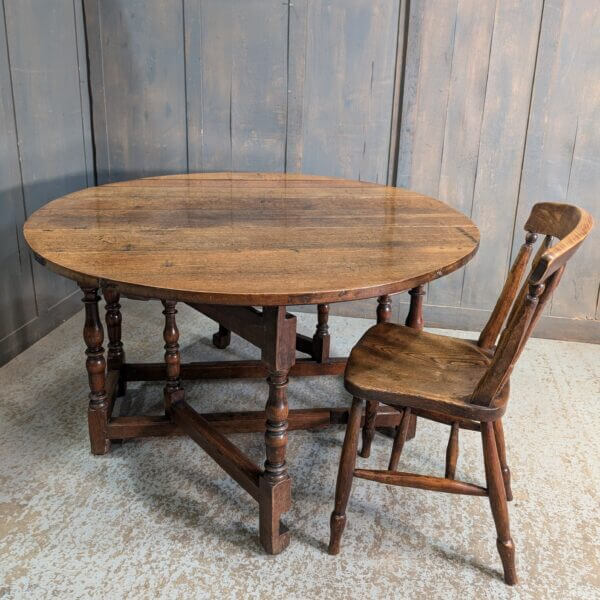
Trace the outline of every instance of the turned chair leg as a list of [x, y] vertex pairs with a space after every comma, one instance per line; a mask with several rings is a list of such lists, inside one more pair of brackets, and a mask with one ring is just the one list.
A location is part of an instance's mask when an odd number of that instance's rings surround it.
[[393, 471], [397, 470], [398, 464], [412, 419], [411, 416], [411, 408], [405, 408], [402, 417], [401, 421], [397, 428], [393, 444], [388, 470]]
[[488, 493], [492, 512], [497, 532], [497, 546], [503, 566], [505, 582], [509, 585], [515, 585], [517, 581], [515, 562], [515, 546], [510, 534], [508, 508], [505, 487], [503, 479], [494, 429], [494, 425], [488, 421], [481, 424], [484, 459]]
[[354, 397], [344, 440], [337, 480], [334, 510], [331, 515], [330, 522], [331, 533], [328, 551], [331, 555], [339, 554], [341, 538], [346, 522], [346, 509], [351, 489], [359, 437], [363, 400]]
[[213, 345], [219, 349], [224, 349], [228, 347], [230, 343], [231, 339], [231, 334], [230, 330], [219, 324], [218, 332], [214, 333], [212, 339]]
[[455, 475], [458, 456], [459, 427], [459, 423], [456, 422], [451, 425], [451, 430], [446, 453], [446, 462], [445, 477], [449, 479], [454, 479]]
[[364, 458], [368, 458], [370, 455], [371, 446], [375, 431], [375, 424], [379, 402], [376, 400], [368, 400], [366, 404], [365, 415], [365, 419], [362, 431], [362, 447], [359, 455]]
[[511, 486], [511, 477], [510, 470], [507, 463], [505, 441], [502, 422], [500, 419], [494, 422], [494, 430], [497, 447], [502, 473], [506, 494], [507, 501], [513, 501], [513, 496]]

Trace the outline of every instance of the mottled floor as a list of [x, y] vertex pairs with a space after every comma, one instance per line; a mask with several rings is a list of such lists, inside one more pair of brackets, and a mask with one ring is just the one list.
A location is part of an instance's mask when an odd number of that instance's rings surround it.
[[[510, 507], [521, 585], [513, 590], [502, 584], [493, 524], [487, 500], [388, 487], [356, 479], [341, 556], [331, 557], [324, 552], [343, 431], [339, 429], [291, 433], [288, 453], [295, 505], [286, 518], [294, 537], [288, 550], [276, 557], [266, 556], [257, 543], [257, 505], [191, 441], [184, 439], [151, 439], [114, 446], [112, 454], [98, 458], [89, 454], [86, 419], [86, 386], [81, 335], [82, 317], [80, 313], [0, 370], [0, 597], [5, 598], [376, 598], [600, 598], [600, 405], [600, 346], [542, 340], [531, 341], [513, 377], [513, 397], [505, 423], [516, 498]], [[133, 360], [162, 360], [160, 304], [124, 302], [126, 352]], [[260, 381], [202, 383], [187, 388], [193, 405], [218, 410], [263, 407], [267, 385]], [[254, 356], [254, 349], [236, 337], [227, 351], [216, 351], [209, 343], [213, 325], [184, 307], [179, 316], [184, 358]], [[432, 474], [442, 474], [447, 427], [421, 421], [416, 439], [406, 446], [401, 467]], [[290, 406], [306, 407], [322, 404], [347, 405], [350, 399], [337, 378], [293, 380], [290, 386]], [[478, 433], [462, 433], [458, 475], [475, 483], [484, 481]], [[344, 354], [370, 324], [367, 320], [331, 318], [334, 354]], [[161, 410], [161, 385], [134, 386], [120, 411]], [[358, 462], [383, 468], [389, 456], [390, 440], [377, 436], [371, 459]], [[261, 435], [234, 435], [235, 441], [258, 461], [262, 461]], [[312, 333], [314, 315], [299, 315], [299, 330]]]

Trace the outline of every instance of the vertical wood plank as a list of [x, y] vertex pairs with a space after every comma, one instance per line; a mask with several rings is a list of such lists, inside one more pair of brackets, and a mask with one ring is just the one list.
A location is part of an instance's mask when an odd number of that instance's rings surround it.
[[439, 2], [411, 2], [410, 8], [405, 80], [398, 166], [397, 186], [408, 187], [426, 195], [437, 197], [444, 142], [444, 135], [453, 57], [457, 11], [457, 0], [443, 0]]
[[5, 27], [3, 3], [0, 3], [0, 316], [0, 340], [25, 324], [36, 316], [36, 308], [30, 259], [22, 235], [22, 227], [24, 220], [24, 208], [12, 93], [12, 87]]
[[281, 0], [247, 0], [241, 3], [234, 0], [185, 0], [186, 74], [188, 105], [188, 139], [190, 171], [230, 170], [241, 171], [283, 171], [285, 164], [287, 93], [287, 49], [288, 5]]
[[304, 106], [307, 99], [305, 95], [306, 63], [306, 51], [308, 40], [308, 0], [294, 0], [290, 6], [288, 30], [288, 96], [286, 134], [286, 172], [302, 172], [304, 146], [303, 141], [303, 126]]
[[101, 184], [109, 181], [110, 160], [109, 151], [109, 139], [107, 125], [107, 104], [103, 70], [103, 54], [102, 41], [100, 33], [101, 27], [100, 0], [82, 0], [82, 15], [85, 30], [84, 35], [87, 46], [86, 56], [88, 64], [88, 73], [90, 92], [90, 114], [93, 131], [93, 137], [96, 183]]
[[[574, 3], [562, 0], [546, 0], [544, 9], [534, 87], [513, 244], [513, 255], [523, 238], [522, 226], [535, 202], [548, 201], [569, 202], [583, 207], [597, 214], [600, 185], [600, 83], [600, 5], [592, 2]], [[594, 318], [600, 282], [600, 234], [597, 227], [566, 270], [559, 287], [554, 295], [551, 311], [552, 315], [582, 318]]]
[[[293, 131], [293, 145], [289, 147], [288, 160], [289, 167], [309, 173], [334, 175], [385, 183], [387, 178], [391, 112], [393, 93], [399, 0], [314, 0], [299, 6], [300, 10], [307, 8], [306, 20], [300, 18], [290, 20], [290, 40], [305, 40], [304, 47], [291, 47], [290, 52], [304, 55], [303, 102], [302, 123], [298, 123], [298, 113], [289, 113], [288, 131]], [[289, 83], [296, 83], [298, 78], [294, 77]]]
[[82, 127], [84, 151], [86, 168], [86, 178], [87, 186], [96, 186], [95, 170], [96, 172], [95, 158], [93, 144], [94, 144], [91, 119], [91, 100], [90, 96], [91, 92], [88, 75], [88, 51], [85, 26], [85, 14], [82, 0], [73, 0], [75, 27], [75, 35], [79, 81]]
[[492, 307], [502, 287], [509, 262], [531, 95], [542, 8], [542, 0], [504, 0], [497, 3], [479, 151], [472, 215], [481, 232], [481, 244], [478, 254], [466, 267], [461, 306], [476, 308], [488, 308]]
[[410, 0], [400, 0], [397, 32], [393, 98], [392, 103], [388, 168], [388, 172], [386, 183], [393, 186], [396, 184], [398, 169], [399, 148], [401, 127], [401, 121], [402, 101], [404, 94], [404, 85], [408, 36], [408, 28], [410, 5]]
[[[41, 10], [36, 0], [9, 0], [4, 3], [17, 129], [26, 213], [29, 214], [50, 200], [86, 186], [88, 177], [88, 167], [86, 163], [86, 150], [89, 146], [83, 122], [74, 5], [72, 0], [56, 1]], [[38, 311], [42, 313], [58, 303], [75, 290], [74, 283], [53, 274], [34, 262], [34, 274]]]
[[94, 90], [101, 92], [93, 97], [94, 130], [97, 142], [97, 166], [99, 183], [172, 172], [186, 172], [187, 166], [184, 55], [183, 3], [164, 0], [86, 0], [85, 8], [91, 60], [90, 67]]
[[[581, 87], [584, 108], [579, 116], [566, 201], [588, 209], [596, 217], [596, 226], [561, 279], [561, 284], [554, 293], [551, 314], [555, 316], [565, 316], [590, 319], [596, 317], [596, 307], [600, 292], [600, 231], [599, 227], [600, 181], [600, 11], [596, 10], [595, 16], [590, 15], [590, 20], [594, 23], [587, 47], [587, 55], [581, 68], [586, 77]], [[595, 9], [600, 8], [596, 3]]]
[[[488, 73], [490, 50], [493, 31], [496, 0], [459, 0], [456, 19], [451, 78], [450, 78], [441, 164], [437, 197], [467, 215], [471, 214], [480, 143], [480, 136]], [[464, 268], [430, 284], [427, 296], [428, 303], [449, 306], [460, 306]]]

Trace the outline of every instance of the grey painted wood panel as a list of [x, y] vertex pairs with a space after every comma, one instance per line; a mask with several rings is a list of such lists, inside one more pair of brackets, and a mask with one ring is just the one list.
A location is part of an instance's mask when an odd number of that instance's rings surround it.
[[[418, 2], [409, 4], [409, 21], [405, 68], [405, 80], [397, 175], [397, 186], [410, 188], [434, 197], [438, 196], [439, 181], [444, 145], [444, 133], [446, 121], [457, 19], [457, 0], [445, 0], [437, 3]], [[432, 286], [427, 286], [428, 298]]]
[[[86, 162], [86, 151], [89, 147], [82, 118], [82, 104], [74, 6], [72, 0], [56, 1], [42, 11], [36, 0], [9, 0], [4, 3], [17, 130], [25, 205], [27, 216], [50, 200], [86, 186], [88, 182], [89, 168]], [[42, 313], [63, 300], [75, 287], [73, 282], [60, 278], [34, 262], [34, 274], [38, 313]]]
[[399, 0], [316, 0], [295, 2], [291, 8], [290, 40], [295, 42], [289, 52], [299, 55], [294, 60], [290, 84], [302, 84], [301, 101], [299, 90], [290, 89], [294, 97], [293, 110], [289, 112], [288, 127], [293, 142], [288, 147], [288, 169], [310, 173], [342, 176], [371, 181], [385, 182], [387, 178], [390, 131], [394, 80]]
[[289, 12], [288, 31], [288, 66], [287, 85], [288, 89], [287, 108], [285, 170], [291, 172], [302, 172], [304, 150], [303, 135], [304, 104], [305, 100], [304, 92], [306, 75], [306, 52], [308, 32], [308, 0], [294, 0]]
[[395, 186], [397, 177], [401, 122], [402, 100], [404, 93], [406, 60], [407, 56], [408, 29], [410, 6], [410, 0], [400, 0], [398, 12], [398, 18], [395, 65], [394, 80], [394, 88], [392, 104], [388, 167], [388, 173], [386, 181], [388, 185]]
[[524, 148], [542, 9], [542, 0], [507, 0], [497, 3], [478, 159], [472, 215], [481, 232], [481, 244], [478, 254], [466, 267], [461, 306], [475, 308], [490, 308], [498, 297], [508, 270]]
[[239, 171], [283, 171], [285, 166], [286, 121], [287, 115], [287, 69], [288, 5], [280, 0], [247, 0], [241, 3], [236, 0], [185, 0], [187, 111], [189, 159], [190, 171], [234, 170]]
[[400, 143], [397, 184], [401, 187], [408, 187], [427, 195], [437, 197], [444, 142], [445, 130], [457, 17], [457, 0], [445, 0], [441, 2], [411, 2], [410, 9], [404, 106]]
[[[471, 215], [473, 204], [480, 145], [480, 137], [486, 92], [490, 50], [493, 31], [496, 0], [459, 0], [457, 11], [453, 50], [452, 67], [445, 120], [445, 128], [437, 197], [467, 215]], [[450, 306], [460, 306], [464, 276], [464, 268], [432, 283], [428, 287], [427, 301], [431, 304]]]
[[83, 140], [83, 145], [86, 168], [86, 178], [87, 186], [92, 186], [96, 185], [96, 169], [94, 149], [94, 141], [92, 133], [90, 88], [88, 74], [88, 54], [87, 39], [85, 27], [85, 13], [83, 4], [83, 0], [73, 0], [75, 29], [75, 35], [79, 82], [79, 92], [81, 108], [81, 113]]
[[[598, 85], [600, 77], [600, 6], [596, 3], [576, 3], [560, 0], [546, 0], [544, 11], [526, 149], [516, 221], [518, 225], [513, 246], [513, 256], [523, 239], [521, 227], [533, 205], [540, 201], [570, 202], [586, 208], [598, 216], [600, 181], [600, 92]], [[551, 309], [552, 315], [594, 319], [600, 281], [600, 231], [597, 227], [566, 271], [561, 284], [554, 296]]]
[[36, 309], [30, 257], [22, 238], [22, 225], [24, 221], [24, 208], [12, 94], [11, 76], [9, 66], [7, 41], [5, 34], [3, 5], [0, 3], [0, 316], [0, 341], [36, 317]]
[[[600, 78], [598, 3], [590, 1], [575, 3], [564, 0], [483, 2], [451, 1], [411, 3], [402, 113], [397, 183], [438, 197], [473, 217], [482, 230], [482, 242], [479, 254], [464, 270], [429, 285], [427, 303], [441, 306], [436, 314], [448, 313], [447, 325], [452, 325], [453, 306], [462, 311], [489, 310], [496, 299], [514, 252], [523, 241], [522, 226], [533, 203], [549, 199], [570, 201], [598, 214], [599, 204], [598, 160], [600, 139], [598, 131], [600, 98], [596, 83]], [[548, 312], [559, 317], [557, 331], [575, 318], [598, 318], [600, 307], [600, 233], [597, 229], [568, 270]], [[455, 17], [454, 36], [450, 35]], [[440, 143], [440, 130], [445, 132]]]
[[163, 173], [185, 172], [187, 168], [183, 4], [166, 0], [84, 0], [88, 38], [90, 45], [90, 67], [94, 90], [101, 92], [93, 97], [94, 130], [97, 147], [97, 167], [99, 183]]

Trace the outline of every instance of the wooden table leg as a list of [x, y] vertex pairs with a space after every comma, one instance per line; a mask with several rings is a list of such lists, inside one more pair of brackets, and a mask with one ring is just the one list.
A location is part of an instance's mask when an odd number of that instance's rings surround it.
[[425, 294], [425, 285], [421, 285], [409, 290], [410, 300], [410, 306], [405, 325], [418, 330], [422, 330], [424, 322], [423, 319], [423, 302]]
[[219, 323], [219, 328], [217, 332], [212, 336], [213, 345], [219, 349], [224, 349], [228, 347], [231, 341], [231, 331]]
[[[366, 403], [366, 409], [365, 425], [363, 429], [363, 447], [361, 450], [361, 456], [366, 457], [370, 456], [370, 447], [374, 432], [369, 430], [370, 424], [374, 422], [379, 408], [379, 403], [375, 400]], [[384, 295], [377, 298], [378, 303], [376, 313], [377, 323], [386, 323], [391, 320], [392, 312], [392, 297], [389, 295]], [[397, 429], [388, 427], [378, 427], [377, 430], [387, 437], [394, 438]]]
[[109, 403], [106, 391], [106, 365], [103, 345], [104, 335], [103, 328], [99, 316], [98, 303], [100, 299], [97, 288], [81, 287], [84, 294], [83, 300], [85, 307], [85, 320], [83, 334], [86, 345], [86, 367], [88, 374], [90, 392], [89, 396], [88, 419], [89, 433], [92, 453], [98, 455], [106, 454], [110, 449], [110, 442], [107, 431], [108, 421]]
[[[423, 330], [423, 300], [425, 293], [425, 287], [422, 285], [409, 290], [410, 298], [411, 298], [409, 312], [405, 324], [407, 326], [419, 330]], [[391, 296], [385, 295], [378, 298], [377, 317], [377, 323], [389, 322], [392, 314], [391, 305]], [[417, 417], [411, 414], [405, 440], [409, 440], [414, 438], [416, 434]], [[395, 430], [388, 428], [378, 428], [379, 431], [388, 437], [395, 437]], [[377, 410], [377, 403], [372, 403], [366, 410]], [[368, 452], [369, 443], [363, 448]], [[368, 432], [364, 431], [364, 437], [368, 438]]]
[[122, 320], [120, 300], [120, 294], [115, 286], [110, 285], [103, 287], [103, 293], [106, 303], [105, 307], [106, 311], [105, 319], [109, 341], [107, 351], [107, 364], [108, 370], [115, 370], [119, 371], [119, 377], [117, 391], [117, 396], [121, 397], [126, 394], [126, 390], [127, 382], [123, 372], [122, 366], [125, 362], [125, 354], [122, 341]]
[[327, 363], [329, 359], [330, 343], [330, 338], [328, 326], [329, 306], [328, 304], [320, 304], [317, 308], [318, 320], [317, 327], [313, 339], [313, 348], [312, 357], [319, 363]]
[[392, 299], [390, 295], [385, 295], [378, 297], [377, 316], [377, 323], [382, 323], [391, 321], [392, 309]]
[[167, 416], [171, 417], [171, 406], [175, 393], [181, 388], [180, 383], [180, 369], [179, 334], [176, 322], [176, 315], [177, 313], [175, 301], [163, 301], [165, 321], [163, 336], [165, 343], [164, 347], [165, 351], [164, 358], [166, 366], [166, 375], [167, 377], [164, 392], [165, 412]]
[[296, 330], [296, 318], [286, 314], [286, 307], [265, 307], [263, 311], [264, 323], [264, 344], [262, 350], [262, 359], [268, 369], [269, 396], [266, 405], [266, 425], [265, 436], [266, 458], [264, 469], [259, 481], [259, 527], [261, 544], [269, 554], [278, 554], [286, 548], [290, 540], [290, 533], [280, 520], [281, 515], [291, 509], [291, 480], [287, 470], [286, 456], [288, 417], [287, 387], [289, 370], [295, 360]]
[[[421, 285], [409, 290], [410, 299], [410, 306], [405, 325], [414, 329], [421, 331], [424, 325], [423, 316], [423, 302], [425, 294], [425, 285]], [[416, 434], [417, 418], [415, 414], [411, 415], [406, 436], [407, 440], [413, 439]]]

